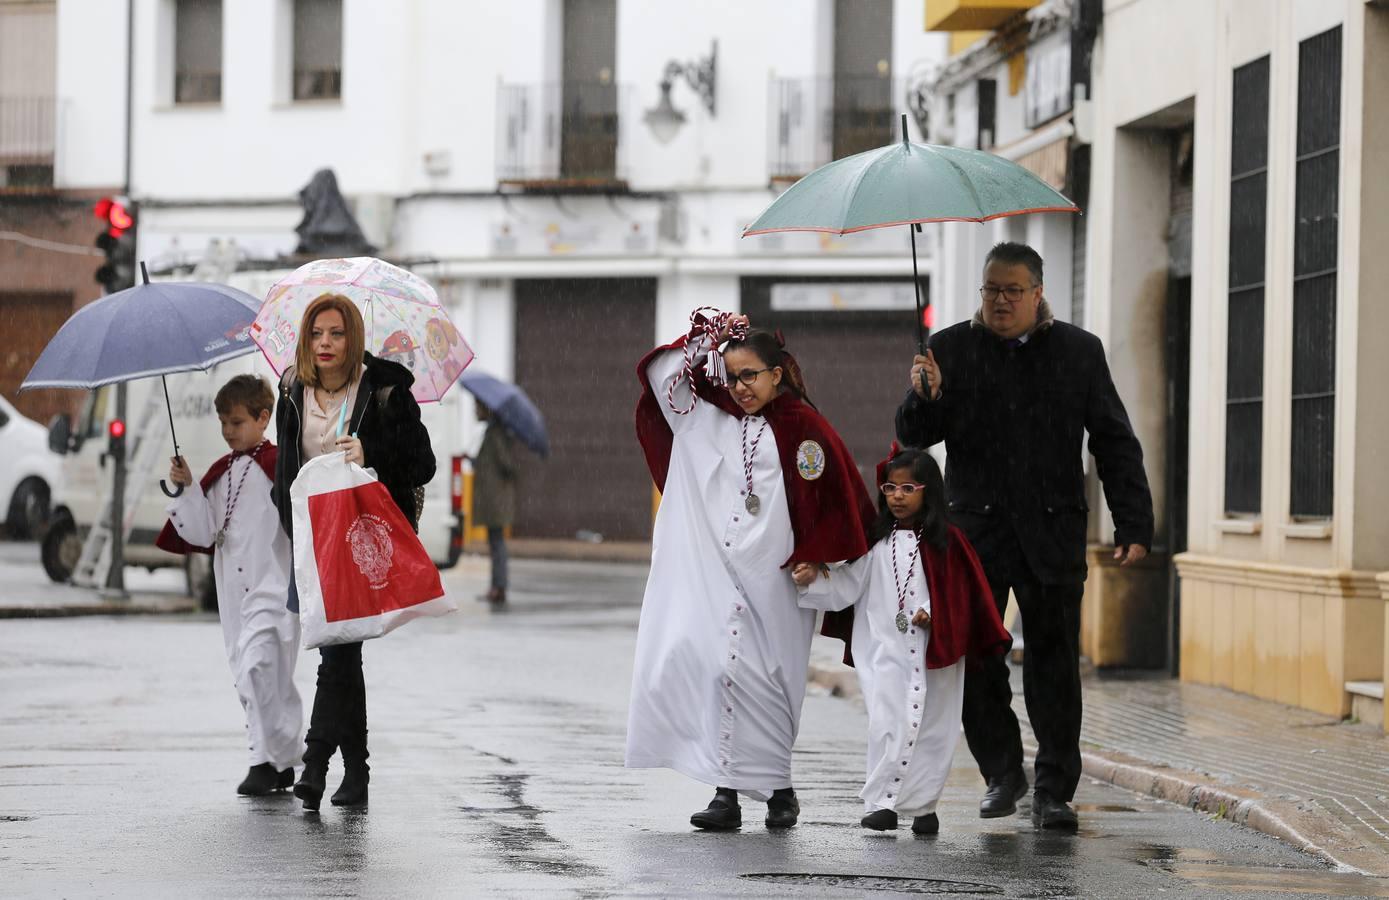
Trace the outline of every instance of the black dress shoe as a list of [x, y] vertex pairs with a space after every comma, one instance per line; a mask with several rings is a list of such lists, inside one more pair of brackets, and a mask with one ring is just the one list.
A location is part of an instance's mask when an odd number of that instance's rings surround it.
[[735, 792], [718, 790], [707, 808], [692, 815], [690, 821], [692, 825], [699, 829], [721, 831], [741, 828], [741, 809]]
[[343, 780], [338, 789], [330, 798], [331, 804], [335, 806], [358, 807], [367, 805], [368, 799], [369, 769], [365, 764], [346, 766]]
[[1046, 791], [1039, 790], [1034, 793], [1032, 808], [1032, 819], [1034, 826], [1049, 829], [1075, 831], [1078, 826], [1078, 820], [1075, 812], [1068, 804], [1055, 798]]
[[1016, 813], [1016, 802], [1026, 794], [1028, 787], [1026, 775], [1019, 769], [1010, 774], [989, 779], [987, 790], [980, 804], [980, 818], [990, 818], [1007, 816]]
[[263, 763], [251, 767], [243, 780], [236, 789], [239, 795], [248, 796], [263, 796], [271, 793], [277, 788], [278, 780], [278, 774], [273, 766], [268, 763]]
[[798, 801], [793, 788], [776, 790], [767, 802], [767, 813], [764, 825], [769, 828], [788, 828], [797, 825], [800, 809]]
[[892, 809], [879, 809], [864, 816], [861, 820], [861, 826], [865, 828], [880, 831], [895, 830], [898, 826], [898, 814]]
[[289, 767], [278, 772], [278, 778], [276, 786], [277, 790], [289, 790], [293, 788], [295, 781], [295, 776], [293, 767]]
[[939, 820], [936, 813], [933, 813], [915, 817], [911, 829], [913, 833], [923, 835], [934, 835], [939, 833]]
[[318, 811], [322, 796], [326, 789], [327, 764], [306, 763], [299, 780], [293, 789], [294, 796], [302, 800], [304, 809], [310, 811]]

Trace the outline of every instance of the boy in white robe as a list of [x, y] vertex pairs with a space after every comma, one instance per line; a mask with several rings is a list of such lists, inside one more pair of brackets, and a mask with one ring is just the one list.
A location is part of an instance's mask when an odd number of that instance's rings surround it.
[[167, 507], [169, 519], [156, 545], [175, 553], [211, 552], [225, 649], [236, 689], [245, 712], [250, 748], [250, 769], [236, 790], [240, 795], [257, 796], [292, 787], [302, 745], [302, 704], [293, 680], [299, 637], [299, 619], [286, 608], [290, 567], [290, 546], [270, 496], [277, 448], [264, 437], [274, 404], [274, 392], [260, 376], [237, 375], [220, 389], [214, 401], [224, 439], [232, 452], [215, 462], [197, 487], [183, 458], [173, 457], [169, 479], [185, 489]]
[[793, 571], [802, 607], [836, 613], [850, 610], [851, 622], [828, 619], [826, 633], [851, 632], [852, 661], [859, 678], [869, 718], [863, 827], [876, 830], [895, 830], [899, 814], [913, 817], [912, 832], [933, 835], [940, 829], [936, 808], [949, 774], [960, 731], [966, 657], [1006, 651], [1011, 641], [998, 616], [980, 566], [962, 533], [947, 524], [942, 479], [934, 460], [922, 450], [906, 450], [879, 467], [881, 512], [869, 536], [875, 540], [868, 555], [852, 563], [824, 568], [800, 564]]

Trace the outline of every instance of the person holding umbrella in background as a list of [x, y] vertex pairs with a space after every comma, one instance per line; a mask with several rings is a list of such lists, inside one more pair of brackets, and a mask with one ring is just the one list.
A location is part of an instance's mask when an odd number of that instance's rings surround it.
[[[1069, 805], [1080, 777], [1081, 685], [1079, 671], [1080, 606], [1086, 577], [1087, 507], [1081, 445], [1086, 433], [1116, 526], [1115, 559], [1128, 566], [1144, 558], [1153, 540], [1154, 514], [1140, 446], [1112, 380], [1100, 339], [1082, 329], [1054, 320], [1043, 293], [1043, 260], [1030, 246], [1000, 242], [985, 257], [980, 308], [972, 319], [934, 334], [925, 353], [916, 356], [909, 374], [911, 388], [896, 415], [898, 440], [925, 448], [944, 440], [947, 450], [946, 491], [951, 521], [964, 532], [977, 551], [1001, 615], [1012, 590], [1021, 611], [1025, 647], [1023, 677], [1027, 714], [1038, 743], [1032, 819], [1041, 828], [1075, 829], [1078, 820]], [[979, 813], [986, 818], [1010, 815], [1028, 788], [1006, 661], [992, 656], [965, 675], [963, 724], [967, 742], [988, 785]]]
[[477, 420], [486, 423], [485, 433], [477, 454], [472, 461], [474, 474], [473, 523], [486, 528], [491, 564], [490, 587], [484, 599], [495, 605], [505, 604], [508, 581], [508, 562], [505, 532], [514, 519], [516, 484], [518, 472], [514, 439], [509, 430], [495, 417], [486, 403], [476, 400]]

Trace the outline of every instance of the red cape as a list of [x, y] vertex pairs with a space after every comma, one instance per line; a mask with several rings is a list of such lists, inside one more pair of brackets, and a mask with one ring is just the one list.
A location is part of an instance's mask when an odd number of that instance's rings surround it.
[[[155, 546], [168, 552], [183, 555], [194, 552], [212, 555], [213, 548], [196, 546], [187, 542], [179, 535], [171, 522], [167, 520], [155, 542]], [[226, 473], [237, 454], [229, 453], [213, 463], [200, 482], [200, 488], [205, 495], [216, 480]], [[265, 474], [273, 483], [275, 476], [275, 467], [277, 456], [277, 448], [272, 442], [266, 441], [255, 454], [254, 458]]]
[[[869, 495], [850, 453], [830, 424], [815, 409], [788, 391], [779, 395], [760, 410], [776, 439], [795, 544], [786, 566], [794, 562], [826, 563], [857, 559], [867, 553], [866, 530], [874, 515]], [[668, 399], [654, 395], [645, 373], [657, 353], [685, 347], [688, 337], [650, 352], [640, 362], [636, 371], [643, 390], [636, 411], [636, 431], [656, 487], [664, 492], [674, 438], [659, 405]], [[699, 366], [695, 368], [694, 385], [697, 397], [740, 420], [745, 414], [725, 388], [711, 384]], [[802, 477], [797, 466], [798, 451], [803, 441], [815, 441], [826, 455], [823, 474], [812, 480]]]
[[[947, 545], [942, 551], [922, 540], [920, 544], [922, 562], [930, 595], [932, 618], [926, 656], [927, 669], [946, 668], [966, 656], [973, 659], [1007, 652], [1012, 644], [1011, 635], [1004, 626], [994, 604], [991, 590], [974, 550], [963, 533], [953, 525], [947, 525]], [[821, 634], [845, 640], [844, 663], [853, 666], [851, 651], [854, 616], [854, 607], [842, 611], [825, 613]]]

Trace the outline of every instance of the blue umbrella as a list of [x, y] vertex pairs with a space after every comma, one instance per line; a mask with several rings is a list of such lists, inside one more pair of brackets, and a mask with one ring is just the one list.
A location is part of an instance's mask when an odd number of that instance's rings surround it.
[[459, 383], [492, 411], [495, 418], [529, 449], [543, 457], [548, 457], [550, 448], [548, 434], [542, 414], [521, 388], [476, 370], [470, 370], [459, 377]]
[[[20, 388], [95, 388], [115, 383], [193, 370], [206, 371], [221, 362], [258, 350], [248, 333], [261, 304], [256, 297], [227, 286], [205, 283], [150, 283], [146, 273], [144, 283], [107, 296], [80, 309], [67, 320], [44, 349]], [[177, 457], [178, 447], [170, 409], [170, 426]]]

